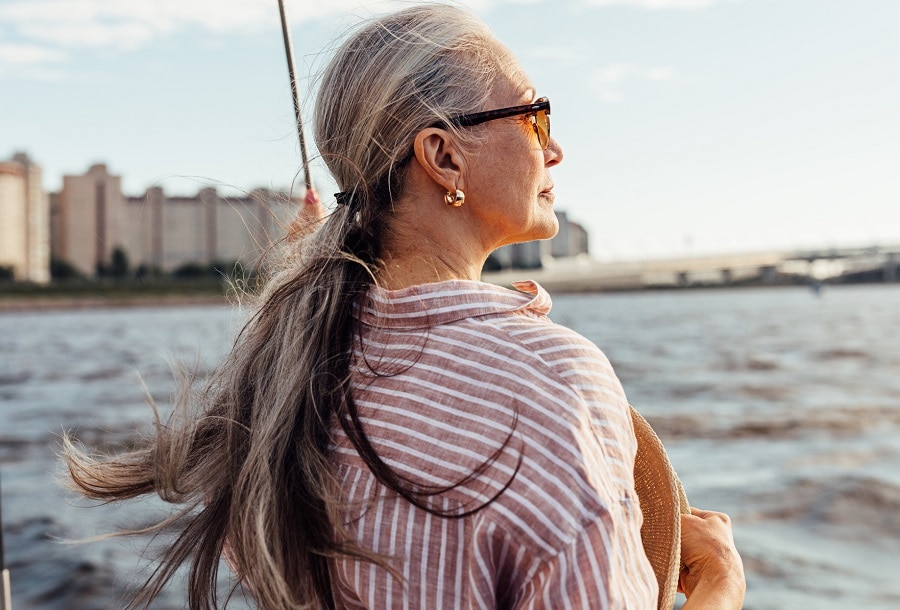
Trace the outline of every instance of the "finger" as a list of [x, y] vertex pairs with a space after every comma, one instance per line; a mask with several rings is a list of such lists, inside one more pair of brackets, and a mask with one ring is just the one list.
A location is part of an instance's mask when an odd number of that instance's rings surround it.
[[303, 199], [303, 203], [298, 210], [297, 215], [291, 223], [288, 229], [288, 239], [292, 242], [309, 234], [316, 229], [320, 221], [326, 217], [326, 211], [317, 193], [314, 189], [308, 189], [305, 194]]
[[695, 507], [691, 507], [691, 515], [706, 520], [713, 519], [717, 519], [727, 524], [731, 523], [730, 517], [725, 513], [701, 509]]
[[677, 587], [677, 592], [681, 593], [685, 593], [686, 591], [684, 584], [684, 580], [686, 576], [688, 571], [687, 567], [685, 567], [680, 570]]
[[322, 218], [326, 215], [326, 211], [315, 189], [310, 188], [306, 192], [304, 198], [304, 205], [301, 213], [307, 218], [311, 218], [316, 220]]
[[304, 201], [306, 205], [316, 206], [320, 204], [320, 199], [315, 189], [310, 188], [309, 190], [308, 188], [304, 197]]

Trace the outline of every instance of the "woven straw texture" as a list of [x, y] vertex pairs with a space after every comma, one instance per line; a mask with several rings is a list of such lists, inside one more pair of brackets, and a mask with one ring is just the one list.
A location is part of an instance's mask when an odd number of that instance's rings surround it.
[[680, 514], [689, 514], [690, 510], [684, 490], [672, 467], [662, 443], [647, 421], [632, 406], [631, 414], [638, 445], [634, 468], [635, 488], [643, 514], [643, 524], [641, 531], [643, 545], [659, 584], [658, 609], [663, 610], [673, 610], [681, 566], [680, 541]]

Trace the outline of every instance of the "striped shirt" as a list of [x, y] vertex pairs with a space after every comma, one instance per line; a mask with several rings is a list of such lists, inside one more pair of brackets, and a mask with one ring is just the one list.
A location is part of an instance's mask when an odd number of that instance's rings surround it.
[[468, 517], [446, 518], [416, 507], [376, 481], [342, 431], [336, 432], [334, 449], [347, 505], [346, 529], [355, 542], [385, 557], [396, 574], [380, 566], [346, 557], [329, 562], [337, 608], [458, 609], [491, 608], [656, 608], [657, 583], [640, 541], [641, 514], [632, 480], [636, 443], [624, 392], [607, 358], [592, 342], [546, 318], [552, 304], [546, 292], [533, 282], [518, 283], [515, 291], [473, 281], [450, 281], [391, 291], [373, 287], [367, 303], [356, 311], [362, 330], [353, 352], [352, 390], [368, 438], [388, 465], [420, 489], [457, 486], [426, 498], [432, 508], [444, 513], [460, 513], [497, 499]]

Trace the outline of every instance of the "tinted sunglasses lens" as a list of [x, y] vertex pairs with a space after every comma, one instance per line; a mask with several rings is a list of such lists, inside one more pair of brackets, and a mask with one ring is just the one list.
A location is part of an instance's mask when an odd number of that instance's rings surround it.
[[550, 138], [549, 134], [550, 130], [549, 114], [544, 110], [536, 112], [535, 119], [535, 127], [541, 147], [546, 150], [549, 146], [549, 142]]

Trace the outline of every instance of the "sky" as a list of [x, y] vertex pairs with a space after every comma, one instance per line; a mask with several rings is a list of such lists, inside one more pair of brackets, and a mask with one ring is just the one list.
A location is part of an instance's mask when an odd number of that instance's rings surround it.
[[[900, 244], [900, 1], [890, 0], [464, 0], [517, 55], [540, 93], [552, 100], [552, 133], [566, 152], [562, 164], [553, 169], [557, 208], [589, 230], [592, 256], [603, 261], [719, 253]], [[171, 194], [193, 194], [209, 184], [226, 193], [303, 184], [276, 0], [0, 0], [0, 160], [24, 150], [44, 169], [44, 188], [59, 191], [63, 175], [80, 175], [97, 162], [121, 177], [126, 195], [139, 195], [154, 185]], [[339, 36], [360, 19], [401, 6], [401, 2], [342, 0], [284, 0], [291, 20], [301, 94], [309, 117], [317, 76]], [[328, 201], [334, 188], [322, 163], [313, 159], [313, 176]]]

